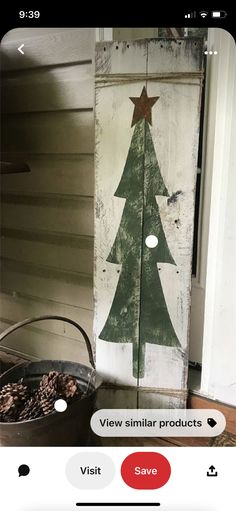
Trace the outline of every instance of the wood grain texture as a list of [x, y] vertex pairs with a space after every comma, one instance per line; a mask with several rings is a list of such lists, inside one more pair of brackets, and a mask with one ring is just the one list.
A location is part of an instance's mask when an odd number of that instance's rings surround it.
[[210, 445], [210, 439], [208, 438], [172, 438], [167, 437], [165, 438], [156, 437], [154, 438], [149, 437], [135, 438], [107, 438], [102, 438], [102, 445], [109, 447], [128, 446], [141, 447], [178, 447], [206, 447]]
[[[130, 390], [125, 390], [117, 388], [115, 389], [111, 389], [99, 388], [97, 398], [97, 408], [106, 408], [111, 409], [116, 407], [120, 408], [124, 408], [130, 409], [137, 408], [137, 397], [135, 392], [130, 392]], [[98, 373], [101, 374], [103, 373]]]
[[218, 410], [224, 414], [226, 421], [226, 431], [235, 435], [236, 435], [236, 411], [235, 407], [205, 398], [201, 396], [191, 394], [189, 395], [188, 404], [188, 408], [204, 409], [206, 408]]
[[[152, 40], [143, 41], [97, 44], [96, 67], [96, 153], [95, 157], [96, 175], [95, 179], [96, 197], [95, 240], [95, 334], [97, 345], [97, 365], [107, 380], [119, 384], [146, 387], [157, 389], [185, 390], [187, 382], [187, 355], [189, 324], [194, 198], [197, 161], [197, 152], [202, 71], [202, 42], [198, 40]], [[145, 376], [138, 381], [132, 375], [132, 338], [128, 344], [113, 343], [102, 340], [99, 336], [107, 318], [116, 292], [122, 264], [110, 264], [107, 259], [119, 228], [127, 199], [114, 196], [121, 179], [131, 141], [133, 131], [130, 127], [133, 113], [133, 105], [129, 97], [139, 97], [145, 84], [147, 88], [148, 97], [159, 97], [157, 105], [153, 107], [151, 134], [156, 154], [164, 182], [169, 192], [169, 198], [156, 197], [162, 224], [168, 246], [176, 266], [158, 262], [157, 268], [170, 317], [182, 348], [173, 348], [147, 343], [145, 357]], [[180, 397], [175, 402], [167, 399], [167, 407], [183, 407], [186, 396]], [[165, 396], [161, 399], [153, 392], [152, 407], [160, 406], [160, 399], [166, 407]], [[161, 75], [169, 75], [167, 79]]]

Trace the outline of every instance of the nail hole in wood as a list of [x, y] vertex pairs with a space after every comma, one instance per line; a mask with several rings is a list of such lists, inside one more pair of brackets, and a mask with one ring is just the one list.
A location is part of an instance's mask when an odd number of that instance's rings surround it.
[[104, 270], [103, 268], [103, 272], [106, 272], [105, 268]]
[[116, 48], [117, 49], [120, 47], [117, 45]]
[[127, 44], [127, 48], [129, 48], [129, 44]]
[[160, 47], [163, 48], [163, 45], [161, 43]]
[[106, 51], [106, 47], [104, 47], [104, 53]]
[[179, 274], [179, 271], [176, 271], [177, 274]]

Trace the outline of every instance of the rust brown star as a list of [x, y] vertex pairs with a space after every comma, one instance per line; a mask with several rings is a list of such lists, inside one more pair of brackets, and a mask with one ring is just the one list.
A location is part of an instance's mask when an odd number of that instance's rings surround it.
[[156, 102], [159, 98], [160, 97], [148, 97], [147, 94], [146, 87], [144, 86], [140, 97], [130, 97], [130, 99], [134, 104], [135, 106], [132, 121], [131, 127], [135, 125], [139, 120], [143, 118], [147, 120], [150, 125], [152, 125], [152, 116], [151, 109]]

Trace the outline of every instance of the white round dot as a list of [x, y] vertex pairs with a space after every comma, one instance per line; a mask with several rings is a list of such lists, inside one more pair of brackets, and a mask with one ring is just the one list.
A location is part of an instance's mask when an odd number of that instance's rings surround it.
[[149, 248], [155, 248], [158, 244], [158, 238], [154, 235], [150, 235], [146, 237], [145, 242], [146, 246]]
[[216, 51], [214, 51], [214, 55], [217, 55], [219, 53]]
[[205, 51], [204, 54], [207, 55], [208, 53], [208, 51]]
[[209, 54], [212, 55], [214, 53], [211, 51], [209, 51]]
[[64, 412], [67, 408], [67, 402], [63, 399], [57, 399], [54, 404], [54, 407], [57, 412]]

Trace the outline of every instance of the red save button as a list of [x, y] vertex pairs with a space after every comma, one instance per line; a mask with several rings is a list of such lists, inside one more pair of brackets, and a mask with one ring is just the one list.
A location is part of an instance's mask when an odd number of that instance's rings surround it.
[[135, 452], [126, 457], [123, 462], [121, 468], [121, 474], [124, 481], [127, 485], [135, 489], [156, 489], [165, 485], [170, 478], [171, 470], [170, 463], [162, 454], [154, 452]]

